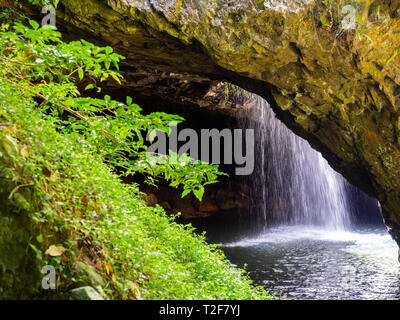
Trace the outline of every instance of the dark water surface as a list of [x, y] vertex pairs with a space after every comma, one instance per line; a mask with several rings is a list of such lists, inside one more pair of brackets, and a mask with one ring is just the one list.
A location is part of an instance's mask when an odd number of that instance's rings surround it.
[[359, 230], [355, 232], [327, 232], [329, 231], [296, 226], [297, 227], [281, 227], [273, 229], [262, 235], [252, 239], [245, 239], [231, 243], [226, 243], [221, 247], [231, 262], [241, 267], [247, 264], [246, 268], [256, 285], [261, 285], [271, 292], [288, 298], [309, 299], [400, 299], [400, 265], [397, 259], [397, 246], [385, 230], [380, 229], [370, 230]]
[[397, 259], [398, 248], [384, 227], [365, 227], [346, 232], [330, 231], [307, 226], [284, 226], [272, 228], [262, 234], [246, 238], [240, 235], [240, 229], [244, 225], [235, 227], [227, 224], [193, 224], [200, 231], [206, 230], [208, 242], [221, 244], [221, 248], [232, 263], [240, 267], [247, 265], [246, 269], [256, 285], [260, 285], [272, 293], [286, 298], [305, 299], [336, 299], [345, 300], [352, 299], [363, 300], [367, 299], [394, 300], [400, 299], [400, 265]]

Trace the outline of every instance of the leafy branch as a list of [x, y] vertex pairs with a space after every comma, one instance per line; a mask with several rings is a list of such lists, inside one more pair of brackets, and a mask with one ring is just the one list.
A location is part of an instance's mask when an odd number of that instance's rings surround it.
[[111, 47], [98, 47], [84, 40], [62, 43], [60, 33], [52, 26], [40, 27], [37, 22], [29, 19], [29, 26], [19, 23], [2, 25], [0, 35], [0, 82], [9, 86], [11, 91], [17, 88], [28, 98], [41, 101], [39, 107], [44, 116], [53, 118], [59, 125], [60, 130], [67, 134], [74, 133], [82, 135], [97, 154], [120, 175], [128, 175], [138, 173], [144, 174], [148, 182], [154, 183], [159, 176], [170, 181], [173, 188], [183, 184], [183, 196], [193, 192], [195, 196], [201, 200], [205, 185], [216, 182], [219, 175], [218, 166], [195, 161], [186, 155], [177, 158], [177, 154], [158, 156], [158, 161], [150, 160], [143, 134], [153, 130], [159, 130], [168, 133], [170, 122], [178, 123], [182, 121], [181, 117], [160, 112], [142, 115], [141, 108], [128, 96], [125, 103], [111, 99], [107, 94], [101, 99], [81, 96], [76, 84], [85, 79], [90, 79], [91, 83], [86, 86], [86, 90], [96, 88], [101, 91], [99, 83], [111, 78], [121, 84], [123, 78], [119, 71], [119, 63], [124, 57], [114, 52]]

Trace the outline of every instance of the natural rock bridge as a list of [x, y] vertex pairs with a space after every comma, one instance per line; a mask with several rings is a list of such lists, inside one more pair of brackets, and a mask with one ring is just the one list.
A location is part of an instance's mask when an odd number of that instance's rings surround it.
[[[125, 88], [145, 95], [149, 88], [159, 82], [166, 81], [180, 87], [182, 97], [195, 87], [202, 93], [217, 80], [227, 81], [260, 95], [269, 102], [279, 118], [293, 131], [309, 141], [312, 146], [321, 152], [331, 165], [351, 182], [379, 200], [385, 221], [391, 234], [400, 246], [400, 82], [400, 18], [400, 3], [396, 1], [357, 0], [349, 8], [349, 2], [342, 0], [243, 0], [61, 0], [57, 10], [57, 24], [67, 37], [83, 37], [98, 44], [109, 44], [126, 57], [123, 70], [126, 78]], [[40, 8], [26, 4], [25, 9], [32, 16], [41, 17]], [[190, 96], [186, 100], [196, 105], [196, 97]], [[8, 0], [9, 6], [15, 1]]]

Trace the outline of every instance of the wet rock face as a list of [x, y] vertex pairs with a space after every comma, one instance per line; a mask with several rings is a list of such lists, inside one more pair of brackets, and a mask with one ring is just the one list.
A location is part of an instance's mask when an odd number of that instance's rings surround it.
[[168, 183], [162, 182], [157, 188], [150, 186], [142, 185], [142, 191], [147, 194], [144, 199], [148, 205], [152, 206], [159, 205], [163, 207], [168, 214], [174, 215], [179, 214], [182, 219], [204, 218], [212, 216], [219, 216], [228, 214], [232, 216], [240, 215], [243, 212], [253, 208], [256, 205], [251, 197], [240, 191], [246, 188], [242, 185], [238, 184], [232, 184], [225, 182], [226, 183], [212, 185], [208, 186], [201, 202], [191, 194], [181, 198], [182, 191], [169, 187]]
[[[199, 1], [183, 0], [61, 0], [56, 21], [68, 38], [83, 37], [101, 44], [109, 44], [127, 57], [125, 69], [137, 68], [139, 75], [141, 66], [159, 72], [196, 75], [206, 79], [221, 79], [237, 84], [266, 98], [282, 121], [293, 131], [306, 139], [327, 158], [331, 165], [351, 182], [379, 199], [386, 223], [395, 239], [400, 244], [400, 161], [399, 137], [400, 131], [400, 72], [400, 36], [399, 1], [357, 0], [349, 8], [347, 0], [317, 0], [203, 0]], [[26, 9], [32, 15], [41, 15], [38, 9]]]

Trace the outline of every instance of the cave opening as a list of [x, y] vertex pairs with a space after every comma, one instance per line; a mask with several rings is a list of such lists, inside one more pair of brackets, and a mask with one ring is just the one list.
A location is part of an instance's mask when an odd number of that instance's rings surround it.
[[[398, 299], [400, 282], [397, 276], [396, 245], [387, 232], [380, 210], [378, 201], [352, 185], [330, 167], [327, 161], [304, 140], [292, 132], [278, 120], [267, 102], [257, 95], [239, 93], [238, 103], [234, 105], [235, 112], [228, 112], [210, 108], [190, 108], [165, 106], [157, 110], [158, 104], [143, 100], [142, 105], [146, 111], [163, 111], [176, 113], [187, 119], [178, 128], [190, 128], [199, 133], [204, 129], [254, 129], [255, 143], [254, 148], [255, 162], [254, 171], [248, 176], [235, 176], [234, 165], [221, 163], [220, 168], [231, 176], [221, 178], [219, 184], [208, 186], [202, 203], [191, 197], [180, 198], [179, 192], [161, 184], [158, 188], [144, 187], [144, 191], [154, 196], [156, 202], [160, 204], [170, 213], [183, 212], [178, 222], [193, 225], [200, 235], [206, 230], [206, 241], [219, 245], [231, 262], [246, 269], [256, 285], [260, 285], [280, 296], [307, 299], [326, 299], [335, 298], [344, 299], [377, 298]], [[221, 152], [224, 147], [221, 142]]]
[[[220, 230], [227, 229], [223, 232], [225, 239], [261, 234], [266, 228], [284, 224], [310, 224], [323, 225], [319, 206], [328, 211], [327, 216], [336, 214], [335, 211], [346, 211], [346, 229], [360, 226], [385, 228], [380, 211], [378, 201], [351, 184], [333, 170], [317, 151], [311, 148], [307, 142], [293, 133], [277, 118], [267, 102], [262, 98], [230, 84], [224, 83], [221, 89], [218, 84], [216, 89], [225, 94], [228, 89], [230, 96], [221, 103], [221, 98], [215, 100], [213, 107], [201, 107], [186, 103], [177, 103], [156, 95], [144, 96], [135, 96], [146, 113], [158, 111], [175, 113], [186, 119], [175, 128], [177, 133], [189, 129], [198, 134], [200, 144], [203, 130], [216, 130], [221, 133], [225, 130], [254, 130], [254, 170], [248, 175], [236, 175], [237, 164], [227, 162], [225, 151], [228, 142], [234, 150], [234, 140], [221, 137], [219, 144], [221, 157], [219, 163], [221, 171], [228, 173], [230, 177], [221, 177], [219, 185], [208, 185], [202, 205], [193, 197], [186, 199], [181, 199], [178, 191], [161, 182], [158, 189], [143, 185], [143, 191], [153, 194], [160, 204], [171, 213], [182, 212], [182, 223], [190, 222], [202, 230], [208, 230], [210, 241], [216, 241], [212, 234], [221, 234]], [[180, 141], [174, 146], [168, 145], [166, 151], [170, 148], [176, 152], [188, 141]], [[332, 191], [338, 188], [339, 183], [341, 191], [334, 195], [336, 202], [345, 202], [338, 206], [332, 200]], [[321, 174], [326, 176], [315, 186], [315, 182]], [[201, 146], [195, 153], [201, 158]], [[210, 160], [214, 157], [210, 148]], [[304, 215], [297, 220], [296, 215]], [[210, 95], [205, 89], [203, 94]], [[301, 170], [309, 172], [301, 174]]]
[[[227, 127], [242, 128], [252, 128], [255, 132], [255, 169], [249, 176], [235, 176], [232, 166], [222, 164], [221, 169], [231, 175], [222, 181], [221, 188], [226, 192], [216, 191], [217, 195], [224, 194], [232, 205], [205, 218], [194, 218], [187, 220], [201, 230], [207, 231], [210, 241], [221, 242], [261, 234], [270, 228], [282, 225], [307, 225], [321, 227], [330, 230], [354, 230], [360, 228], [375, 228], [386, 230], [380, 210], [378, 201], [351, 184], [338, 173], [333, 170], [319, 152], [312, 149], [306, 141], [294, 134], [277, 119], [266, 101], [255, 95], [246, 97], [245, 116], [238, 119], [208, 121], [198, 116], [186, 120], [182, 126], [201, 130], [202, 126], [222, 130]], [[205, 117], [211, 117], [205, 113]]]

